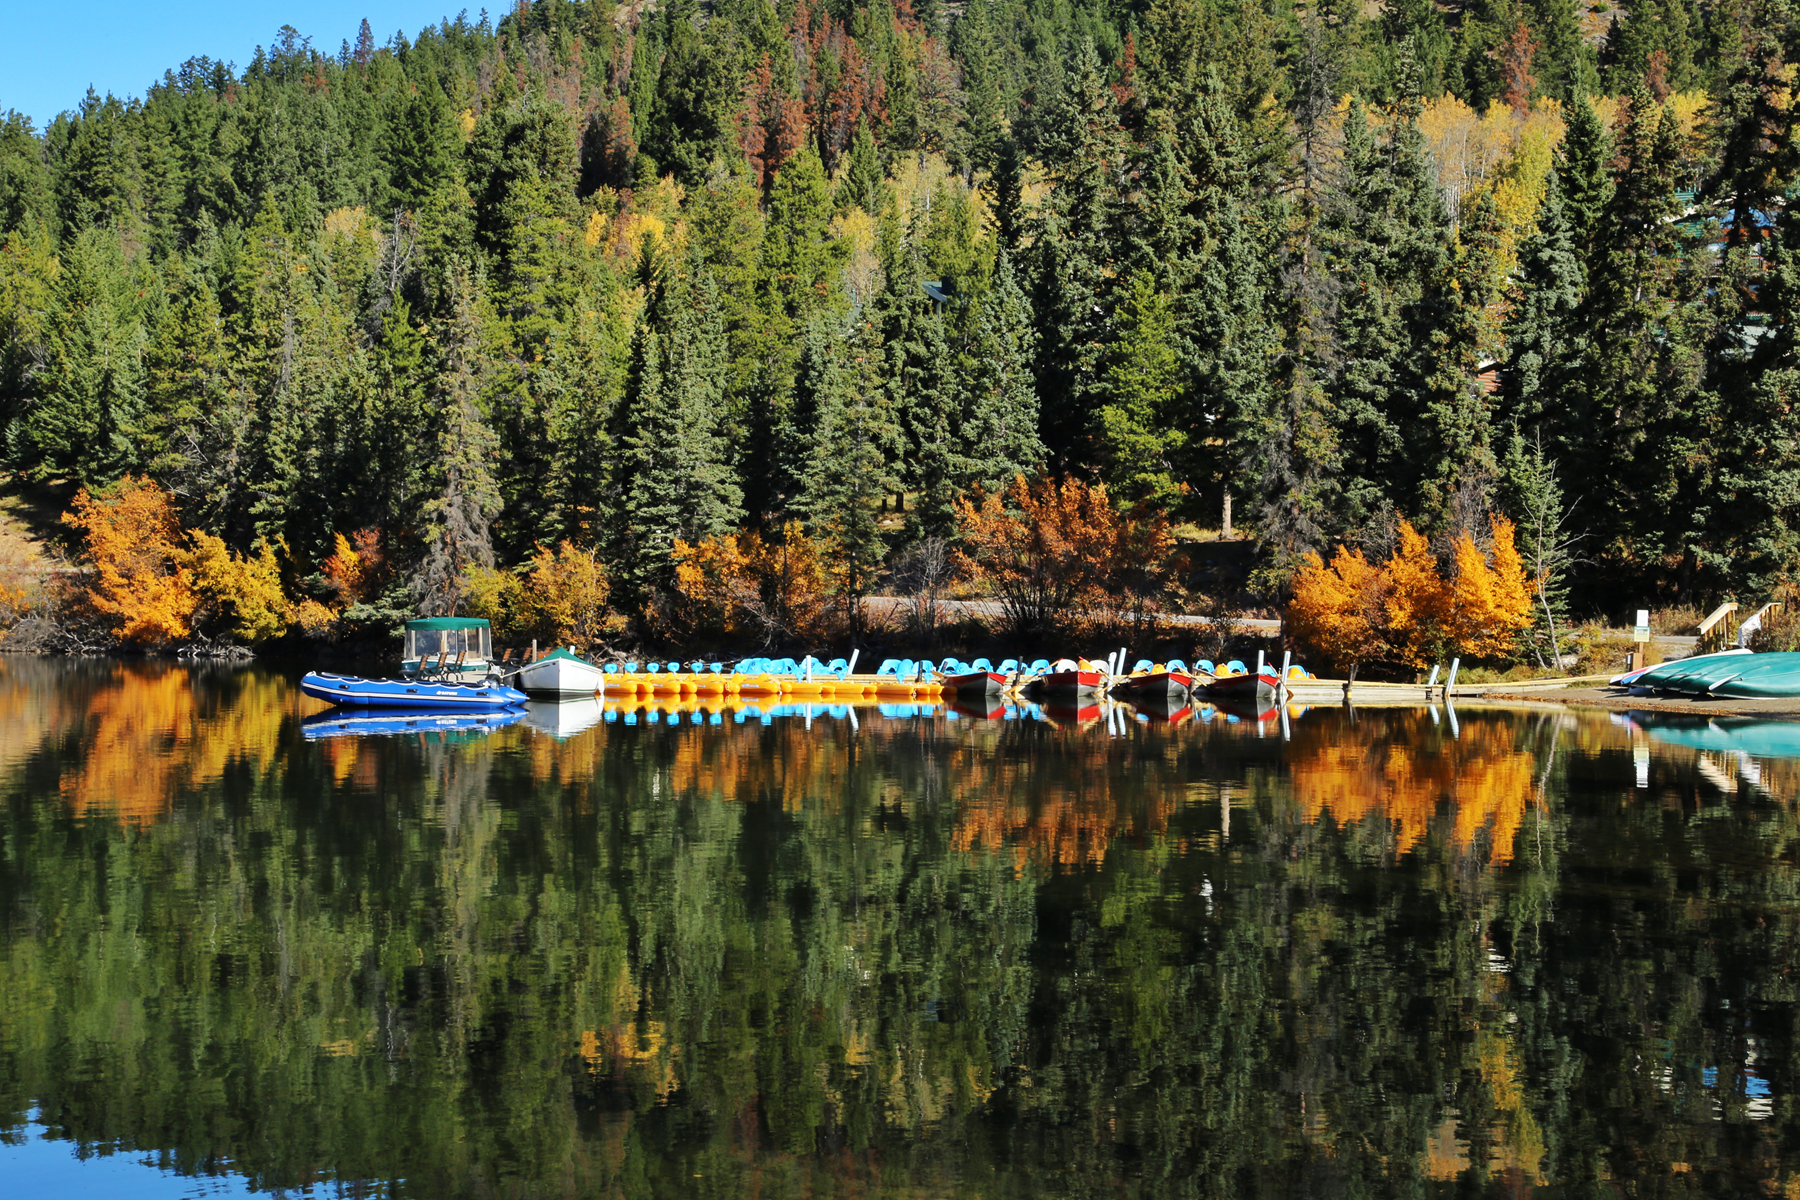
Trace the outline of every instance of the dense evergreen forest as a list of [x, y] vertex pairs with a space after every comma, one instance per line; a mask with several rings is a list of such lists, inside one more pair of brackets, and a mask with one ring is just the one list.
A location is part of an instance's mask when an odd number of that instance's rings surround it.
[[1514, 517], [1528, 563], [1563, 556], [1578, 611], [1768, 591], [1800, 556], [1793, 224], [1796, 23], [1785, 0], [1632, 0], [1621, 9], [1550, 0], [1295, 6], [1223, 0], [851, 0], [642, 4], [532, 0], [505, 14], [323, 48], [289, 27], [245, 67], [191, 59], [132, 99], [92, 94], [41, 130], [12, 113], [0, 129], [0, 433], [6, 467], [24, 479], [101, 488], [127, 474], [148, 475], [175, 497], [181, 522], [246, 555], [273, 545], [294, 588], [359, 530], [427, 611], [457, 604], [467, 568], [520, 564], [563, 539], [599, 555], [624, 612], [673, 586], [673, 547], [752, 528], [777, 541], [800, 530], [863, 562], [957, 531], [956, 499], [1028, 472], [1103, 481], [1113, 501], [1212, 528], [1227, 500], [1262, 547], [1257, 586], [1275, 600], [1303, 554], [1348, 542], [1383, 550], [1406, 519], [1445, 546], [1498, 511]]

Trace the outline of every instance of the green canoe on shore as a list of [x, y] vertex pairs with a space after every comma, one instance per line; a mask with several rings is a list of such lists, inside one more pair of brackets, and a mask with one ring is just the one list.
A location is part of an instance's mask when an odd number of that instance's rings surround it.
[[1630, 680], [1630, 686], [1689, 695], [1708, 695], [1718, 697], [1771, 699], [1800, 698], [1800, 652], [1772, 652], [1752, 654], [1715, 654], [1659, 665]]

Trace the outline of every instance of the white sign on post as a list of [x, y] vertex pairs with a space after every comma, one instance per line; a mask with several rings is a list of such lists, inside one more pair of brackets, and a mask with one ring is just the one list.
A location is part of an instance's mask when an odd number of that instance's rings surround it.
[[1634, 641], [1647, 642], [1650, 635], [1648, 610], [1637, 610], [1637, 619], [1634, 631]]

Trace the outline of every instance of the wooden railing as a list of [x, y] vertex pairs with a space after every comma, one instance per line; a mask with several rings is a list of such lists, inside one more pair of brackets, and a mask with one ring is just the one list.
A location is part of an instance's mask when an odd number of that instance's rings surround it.
[[1698, 627], [1699, 640], [1695, 648], [1695, 654], [1716, 653], [1735, 643], [1738, 623], [1731, 619], [1740, 606], [1734, 601], [1728, 601], [1718, 606]]

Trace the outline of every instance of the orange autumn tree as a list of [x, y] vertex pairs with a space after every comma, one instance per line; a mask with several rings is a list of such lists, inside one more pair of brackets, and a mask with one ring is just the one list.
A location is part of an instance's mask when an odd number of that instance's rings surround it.
[[1513, 522], [1497, 515], [1491, 518], [1493, 550], [1485, 559], [1466, 530], [1455, 543], [1455, 577], [1450, 589], [1449, 629], [1452, 643], [1462, 655], [1475, 658], [1498, 658], [1513, 654], [1519, 634], [1531, 625], [1533, 618], [1533, 582], [1526, 577], [1522, 557], [1516, 547]]
[[1340, 546], [1329, 566], [1314, 552], [1308, 552], [1293, 585], [1293, 597], [1286, 614], [1287, 631], [1341, 667], [1386, 658], [1386, 618], [1382, 570], [1368, 561], [1361, 551]]
[[125, 641], [145, 646], [164, 645], [187, 638], [198, 600], [174, 505], [169, 495], [147, 478], [128, 475], [98, 494], [82, 488], [62, 522], [83, 532], [93, 575], [75, 596], [76, 604]]
[[1378, 570], [1360, 552], [1340, 547], [1328, 566], [1317, 554], [1308, 554], [1295, 580], [1285, 620], [1289, 631], [1321, 658], [1339, 668], [1366, 663], [1418, 669], [1451, 655], [1487, 659], [1505, 658], [1513, 652], [1518, 634], [1532, 623], [1531, 593], [1510, 520], [1493, 516], [1491, 554], [1484, 555], [1466, 530], [1453, 542], [1451, 572], [1446, 576], [1425, 538], [1406, 522], [1401, 522], [1396, 550]]
[[684, 635], [705, 637], [754, 636], [768, 644], [787, 639], [811, 640], [827, 635], [830, 595], [837, 580], [830, 561], [830, 539], [810, 537], [801, 522], [789, 521], [776, 539], [764, 539], [758, 531], [747, 530], [690, 544], [678, 539], [675, 544], [676, 596], [671, 619]]
[[83, 532], [92, 573], [74, 590], [74, 608], [127, 643], [158, 647], [200, 636], [222, 636], [254, 644], [282, 634], [295, 615], [282, 583], [275, 547], [262, 540], [248, 556], [231, 551], [222, 539], [200, 530], [182, 532], [171, 496], [147, 478], [128, 476], [100, 492], [80, 491], [62, 522]]
[[981, 496], [979, 504], [960, 498], [956, 504], [961, 544], [954, 557], [963, 575], [999, 602], [1008, 631], [1021, 637], [1044, 633], [1061, 626], [1085, 627], [1099, 621], [1139, 621], [1148, 617], [1169, 577], [1174, 539], [1162, 515], [1119, 511], [1104, 486], [1072, 478], [1029, 482], [1020, 474], [1003, 490]]

